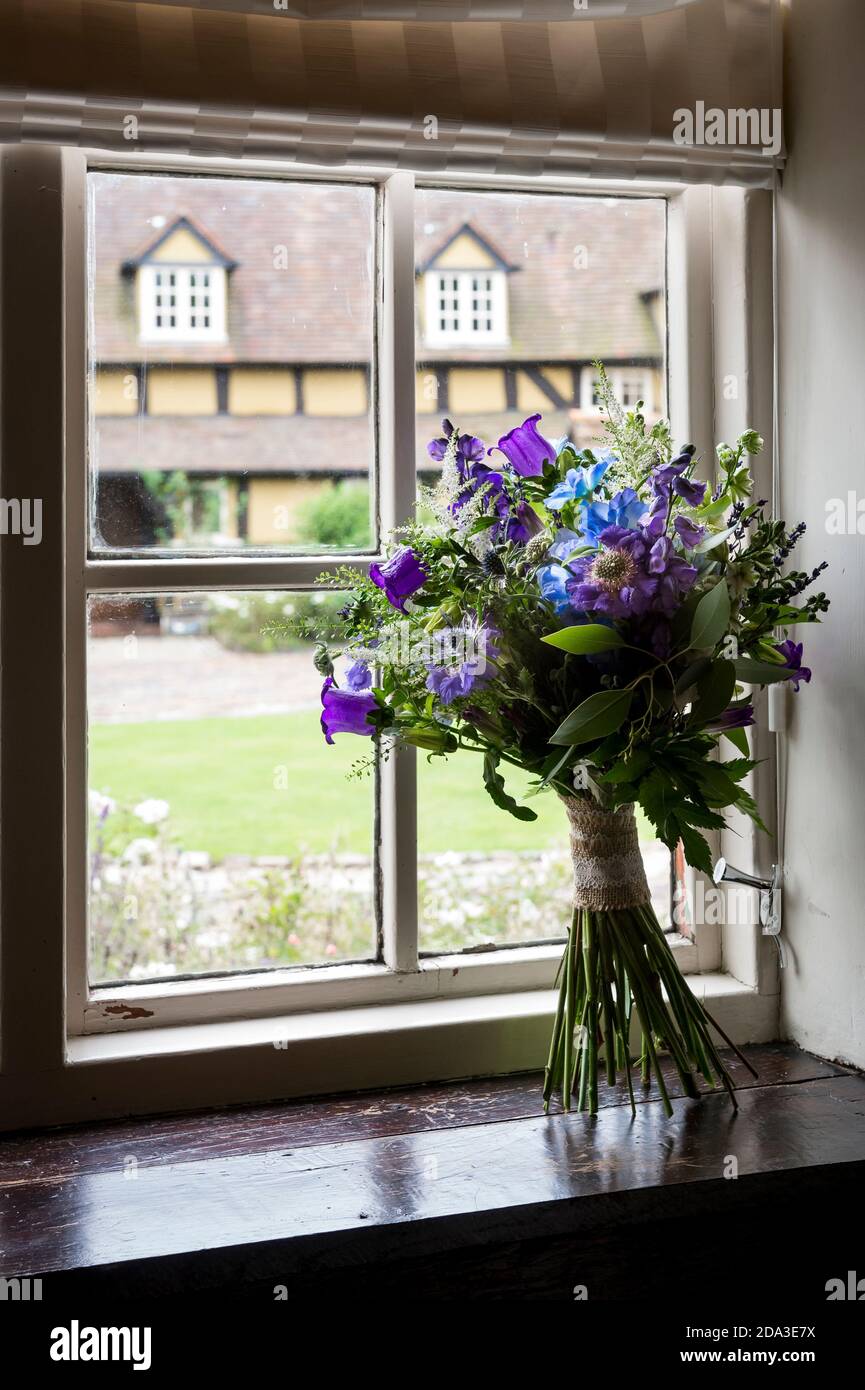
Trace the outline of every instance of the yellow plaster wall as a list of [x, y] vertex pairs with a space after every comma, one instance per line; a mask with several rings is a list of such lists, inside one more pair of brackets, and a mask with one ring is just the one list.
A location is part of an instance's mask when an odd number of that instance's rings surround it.
[[497, 267], [497, 261], [472, 237], [463, 232], [433, 262], [435, 269], [487, 269]]
[[179, 263], [213, 263], [214, 259], [212, 251], [202, 243], [202, 241], [186, 228], [177, 228], [147, 259], [151, 261]]
[[285, 369], [261, 370], [232, 368], [228, 377], [228, 410], [230, 414], [242, 416], [280, 416], [293, 414], [296, 409], [296, 396], [294, 373]]
[[478, 369], [452, 369], [449, 374], [449, 403], [451, 411], [456, 415], [472, 413], [490, 413], [506, 410], [506, 396], [504, 368], [483, 368]]
[[313, 369], [303, 372], [303, 400], [304, 412], [309, 415], [326, 416], [353, 416], [367, 414], [367, 396], [365, 374], [359, 369], [340, 370], [322, 369]]
[[249, 486], [247, 520], [247, 539], [250, 544], [289, 544], [297, 540], [297, 511], [302, 504], [328, 484], [314, 479], [282, 479], [259, 478], [250, 480]]
[[96, 416], [129, 416], [138, 414], [139, 406], [136, 375], [124, 369], [97, 371], [93, 396], [93, 409]]
[[[555, 408], [550, 399], [533, 380], [521, 371], [517, 371], [516, 382], [517, 405], [520, 410], [548, 412]], [[573, 397], [573, 380], [571, 372], [567, 368], [549, 367], [542, 370], [541, 374], [566, 401], [571, 402]]]
[[210, 415], [218, 412], [216, 372], [210, 368], [190, 369], [150, 368], [146, 376], [147, 402], [148, 412], [153, 415]]

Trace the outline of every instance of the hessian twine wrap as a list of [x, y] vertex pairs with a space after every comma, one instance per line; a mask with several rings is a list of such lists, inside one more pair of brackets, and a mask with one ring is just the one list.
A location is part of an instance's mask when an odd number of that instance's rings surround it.
[[602, 911], [635, 907], [650, 902], [650, 894], [638, 841], [637, 826], [633, 806], [627, 805], [614, 812], [605, 811], [587, 799], [561, 796], [569, 819], [574, 878], [574, 907]]

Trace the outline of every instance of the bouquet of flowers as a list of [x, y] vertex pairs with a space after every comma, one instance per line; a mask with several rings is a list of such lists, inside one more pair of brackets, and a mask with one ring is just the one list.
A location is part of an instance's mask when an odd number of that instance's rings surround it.
[[[324, 677], [321, 724], [328, 743], [341, 733], [369, 736], [384, 757], [395, 740], [425, 750], [429, 757], [474, 754], [487, 792], [501, 810], [528, 822], [536, 813], [509, 794], [504, 773], [513, 766], [532, 774], [530, 793], [558, 794], [569, 822], [575, 881], [573, 913], [559, 979], [559, 997], [545, 1079], [544, 1104], [558, 1091], [564, 1105], [596, 1112], [599, 1064], [611, 1083], [623, 1072], [634, 1106], [633, 1069], [649, 1084], [653, 1073], [668, 1115], [671, 1109], [658, 1057], [667, 1051], [689, 1096], [697, 1095], [696, 1073], [734, 1093], [711, 1030], [729, 1043], [682, 978], [650, 902], [637, 836], [634, 806], [640, 806], [662, 841], [700, 871], [712, 872], [705, 832], [724, 826], [724, 808], [738, 808], [762, 825], [745, 780], [753, 766], [745, 731], [754, 721], [753, 689], [774, 682], [809, 683], [800, 644], [778, 635], [794, 625], [817, 621], [829, 604], [823, 592], [799, 599], [820, 574], [788, 570], [787, 557], [805, 528], [767, 517], [765, 500], [753, 500], [750, 461], [763, 444], [754, 430], [717, 449], [716, 484], [700, 480], [694, 445], [674, 453], [667, 421], [648, 426], [641, 409], [623, 410], [599, 367], [606, 446], [596, 452], [544, 437], [536, 414], [490, 447], [446, 421], [428, 453], [442, 465], [439, 483], [421, 491], [415, 520], [392, 538], [387, 559], [361, 578], [346, 568], [324, 579], [347, 594], [334, 642], [319, 642], [315, 663]], [[642, 1040], [639, 1058], [631, 1050], [632, 1014]], [[334, 662], [348, 662], [339, 679]]]

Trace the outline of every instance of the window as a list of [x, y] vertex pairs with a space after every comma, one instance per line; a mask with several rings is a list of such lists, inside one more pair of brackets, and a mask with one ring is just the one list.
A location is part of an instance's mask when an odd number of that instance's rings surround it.
[[226, 272], [222, 267], [194, 268], [179, 266], [158, 267], [150, 265], [142, 267], [140, 274], [141, 341], [223, 341], [226, 335]]
[[500, 271], [465, 271], [445, 272], [432, 271], [426, 273], [426, 342], [431, 345], [470, 345], [495, 344], [503, 347], [507, 341], [507, 307], [505, 274]]
[[[663, 412], [658, 394], [657, 373], [650, 367], [626, 367], [610, 366], [608, 370], [609, 379], [622, 405], [628, 409], [634, 409], [642, 400], [647, 417], [656, 418]], [[596, 375], [593, 368], [585, 368], [582, 375], [582, 391], [581, 400], [583, 411], [599, 413]]]
[[90, 391], [91, 543], [99, 552], [205, 552], [369, 550], [375, 539], [373, 346], [376, 191], [371, 185], [251, 179], [238, 183], [218, 178], [92, 170], [88, 177], [92, 277], [90, 301]]
[[[311, 647], [297, 618], [323, 595], [318, 578], [326, 567], [366, 568], [385, 534], [407, 516], [441, 413], [473, 427], [489, 442], [538, 409], [549, 432], [589, 445], [598, 429], [582, 407], [585, 374], [597, 354], [631, 377], [655, 373], [657, 409], [666, 400], [665, 228], [669, 219], [671, 398], [677, 438], [714, 438], [710, 382], [703, 399], [683, 369], [686, 353], [711, 321], [700, 276], [679, 273], [706, 224], [708, 189], [610, 198], [596, 192], [418, 186], [404, 171], [380, 180], [164, 161], [161, 170], [132, 172], [77, 150], [27, 146], [3, 167], [4, 271], [6, 334], [39, 333], [45, 357], [34, 375], [22, 355], [4, 354], [3, 453], [11, 490], [64, 499], [63, 510], [46, 503], [42, 546], [3, 549], [3, 656], [7, 762], [26, 813], [6, 816], [3, 985], [4, 1065], [0, 1094], [19, 1123], [46, 1123], [161, 1104], [185, 1106], [535, 1066], [545, 1043], [568, 882], [564, 825], [541, 825], [542, 844], [516, 823], [494, 822], [480, 782], [444, 786], [440, 769], [403, 750], [364, 779], [343, 779], [343, 764], [366, 750], [319, 745]], [[137, 275], [124, 264], [152, 247], [153, 216], [188, 219], [228, 261], [231, 355], [208, 342], [140, 343], [135, 314]], [[469, 276], [469, 312], [486, 317], [486, 280], [507, 288], [509, 343], [429, 345], [419, 283], [430, 269], [438, 280]], [[746, 1016], [755, 985], [705, 979], [722, 1026]], [[20, 251], [38, 193], [46, 184], [63, 190], [48, 216], [40, 259]], [[585, 307], [600, 298], [616, 332], [601, 341]], [[722, 263], [717, 283], [737, 283], [738, 266]], [[669, 882], [669, 859], [658, 856], [658, 892]], [[603, 254], [609, 228], [616, 227], [614, 263]], [[274, 527], [286, 507], [296, 529]], [[707, 967], [697, 941], [691, 968]], [[154, 270], [170, 277], [180, 256]], [[34, 603], [42, 641], [33, 644]], [[736, 967], [749, 980], [744, 947]], [[51, 1025], [33, 1030], [34, 1010]]]

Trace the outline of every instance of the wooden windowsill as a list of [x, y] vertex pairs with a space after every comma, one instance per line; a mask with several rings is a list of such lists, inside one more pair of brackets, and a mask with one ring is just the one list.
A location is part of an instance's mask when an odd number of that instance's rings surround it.
[[[865, 1079], [777, 1043], [748, 1049], [759, 1081], [733, 1063], [741, 1087], [737, 1115], [721, 1093], [688, 1102], [670, 1078], [675, 1113], [669, 1122], [651, 1090], [633, 1118], [620, 1088], [604, 1089], [599, 1117], [541, 1113], [539, 1075], [508, 1077], [7, 1137], [0, 1142], [0, 1194], [4, 1226], [1, 1274], [40, 1276], [53, 1294], [76, 1291], [134, 1298], [197, 1297], [229, 1288], [235, 1296], [273, 1300], [274, 1288], [365, 1297], [384, 1286], [426, 1297], [515, 1297], [565, 1297], [582, 1272], [602, 1297], [629, 1297], [649, 1276], [634, 1256], [658, 1228], [699, 1231], [701, 1239], [669, 1243], [677, 1259], [718, 1257], [710, 1235], [714, 1220], [728, 1233], [752, 1230], [764, 1240], [774, 1212], [796, 1201], [795, 1242], [833, 1229], [828, 1202], [847, 1200], [865, 1172]], [[740, 1282], [756, 1275], [746, 1259], [739, 1269]], [[817, 1262], [813, 1278], [832, 1275]]]

